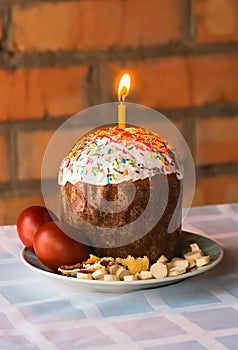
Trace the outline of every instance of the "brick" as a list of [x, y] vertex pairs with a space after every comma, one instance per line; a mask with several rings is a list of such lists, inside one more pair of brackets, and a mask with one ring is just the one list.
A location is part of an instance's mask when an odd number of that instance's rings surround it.
[[[170, 117], [169, 116], [167, 117], [166, 115], [167, 120], [160, 120], [158, 123], [158, 116], [154, 115], [155, 116], [154, 120], [149, 121], [144, 125], [142, 126], [162, 136], [172, 143], [173, 143], [173, 139], [169, 139], [169, 136], [174, 137], [174, 132], [178, 132], [183, 133], [184, 131], [184, 122], [181, 120], [177, 120], [171, 121]], [[144, 121], [145, 122], [146, 118]]]
[[211, 177], [205, 178], [201, 180], [197, 183], [196, 190], [193, 202], [193, 206], [196, 205], [203, 205], [228, 203], [237, 202], [238, 200], [238, 185], [237, 187], [238, 179], [238, 174], [232, 175], [219, 175], [215, 177]]
[[0, 19], [0, 42], [2, 40], [3, 36], [3, 22], [1, 17]]
[[83, 50], [106, 49], [116, 47], [137, 47], [141, 46], [163, 44], [181, 40], [183, 31], [183, 20], [184, 0], [150, 0], [149, 5], [147, 0], [129, 0], [125, 1], [115, 0], [93, 0], [89, 1], [69, 1], [62, 3], [41, 3], [36, 5], [24, 7], [14, 6], [12, 15], [13, 21], [13, 48], [18, 51], [34, 51]]
[[183, 0], [150, 0], [152, 1], [144, 0], [130, 0], [124, 2], [123, 13], [123, 17], [121, 18], [122, 28], [121, 27], [122, 39], [118, 43], [119, 45], [128, 46], [142, 46], [164, 44], [174, 42], [181, 40], [183, 33], [183, 13], [185, 4]]
[[89, 68], [88, 66], [77, 66], [64, 69], [58, 68], [50, 69], [45, 69], [40, 79], [42, 90], [43, 95], [45, 96], [47, 108], [47, 113], [54, 116], [68, 114], [72, 114], [76, 113], [85, 108], [89, 106], [89, 102], [88, 98], [89, 94], [88, 80]]
[[132, 88], [128, 101], [144, 104], [150, 107], [165, 108], [177, 108], [191, 106], [199, 106], [211, 103], [226, 103], [238, 100], [238, 81], [236, 77], [238, 76], [238, 54], [234, 53], [229, 53], [225, 54], [214, 54], [168, 57], [142, 60], [109, 63], [101, 66], [100, 73], [100, 78], [102, 93], [102, 101], [107, 102], [111, 100], [116, 100], [117, 93], [118, 79], [124, 71], [128, 71], [132, 77]]
[[[96, 46], [114, 46], [114, 37], [119, 37], [119, 25], [121, 8], [120, 7], [120, 0], [110, 1], [81, 1], [83, 2], [70, 1], [66, 3], [60, 3], [54, 4], [48, 3], [44, 3], [29, 7], [22, 7], [16, 6], [13, 8], [14, 44], [16, 50], [21, 51], [35, 50], [38, 51], [47, 51], [86, 49], [93, 48]], [[100, 45], [98, 41], [101, 41]]]
[[8, 154], [9, 154], [6, 136], [2, 134], [0, 134], [0, 162], [1, 166], [0, 177], [0, 183], [4, 183], [9, 181], [9, 176], [10, 176], [9, 172], [10, 168], [9, 163], [9, 159]]
[[17, 140], [18, 164], [19, 164], [18, 169], [18, 175], [20, 180], [33, 179], [41, 179], [41, 168], [42, 162], [46, 148], [52, 136], [53, 132], [51, 131], [24, 131], [19, 133]]
[[233, 162], [238, 162], [238, 140], [237, 136], [238, 132], [238, 116], [231, 117], [227, 116], [228, 117], [210, 118], [206, 118], [196, 120], [196, 125], [195, 129], [196, 135], [196, 164], [199, 165], [213, 164]]
[[131, 92], [127, 99], [128, 102], [134, 102], [154, 108], [169, 108], [189, 106], [190, 104], [190, 92], [188, 72], [185, 59], [182, 57], [166, 57], [166, 58], [129, 61], [124, 62], [123, 64], [115, 62], [101, 66], [100, 73], [100, 78], [102, 94], [102, 100], [105, 102], [117, 100], [117, 92], [118, 80], [125, 70], [132, 76], [132, 85]]
[[[64, 124], [64, 129], [60, 128], [56, 130], [41, 130], [19, 131], [17, 138], [18, 175], [19, 180], [37, 180], [41, 179], [41, 173], [44, 179], [57, 178], [60, 164], [62, 160], [77, 140], [89, 130], [86, 126], [80, 128], [76, 127], [74, 122], [74, 128], [68, 129], [66, 124]], [[44, 157], [44, 167], [42, 170], [42, 163]]]
[[[1, 196], [0, 199], [0, 225], [12, 225], [16, 224], [16, 223], [18, 216], [23, 209], [29, 206], [34, 205], [44, 205], [44, 201], [42, 196], [41, 195], [37, 195], [19, 196], [15, 195], [17, 196]], [[11, 208], [11, 210], [8, 209]]]
[[196, 38], [197, 42], [201, 43], [224, 42], [238, 42], [238, 19], [237, 15], [238, 11], [238, 4], [237, 0], [197, 0], [195, 3], [195, 24]]
[[89, 66], [82, 65], [68, 68], [54, 68], [32, 69], [0, 70], [0, 93], [1, 97], [0, 112], [0, 120], [14, 120], [43, 118], [45, 115], [58, 116], [68, 114], [73, 114], [89, 106], [88, 97], [88, 80]]
[[192, 105], [201, 105], [211, 103], [225, 103], [238, 100], [238, 82], [237, 78], [238, 74], [238, 67], [237, 63], [238, 59], [238, 54], [229, 53], [225, 54], [212, 54], [193, 56], [187, 58], [191, 83], [190, 85], [192, 97]]

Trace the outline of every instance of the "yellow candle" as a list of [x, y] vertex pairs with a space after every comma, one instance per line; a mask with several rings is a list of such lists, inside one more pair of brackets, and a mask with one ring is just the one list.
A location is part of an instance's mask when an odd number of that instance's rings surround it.
[[123, 129], [121, 128], [125, 128], [125, 122], [126, 108], [125, 104], [122, 102], [120, 102], [118, 106], [118, 128]]
[[125, 74], [121, 77], [118, 89], [118, 97], [120, 104], [119, 102], [118, 109], [118, 128], [123, 129], [121, 128], [125, 128], [126, 124], [126, 107], [124, 101], [125, 101], [125, 97], [128, 95], [130, 87], [130, 78], [129, 74]]

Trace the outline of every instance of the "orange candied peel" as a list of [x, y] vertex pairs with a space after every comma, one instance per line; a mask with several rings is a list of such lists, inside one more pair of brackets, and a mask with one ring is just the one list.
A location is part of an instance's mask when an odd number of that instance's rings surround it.
[[90, 254], [90, 257], [84, 262], [82, 263], [85, 264], [94, 264], [100, 261], [102, 259], [92, 254]]

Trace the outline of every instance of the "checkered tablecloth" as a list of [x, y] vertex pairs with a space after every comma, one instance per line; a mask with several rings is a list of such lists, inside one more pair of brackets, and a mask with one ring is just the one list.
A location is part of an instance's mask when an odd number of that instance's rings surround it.
[[186, 220], [183, 225], [183, 229], [210, 237], [219, 243], [224, 250], [224, 258], [218, 266], [207, 272], [187, 279], [179, 283], [159, 288], [124, 294], [96, 293], [73, 291], [69, 287], [57, 285], [27, 268], [21, 261], [19, 256], [22, 245], [17, 236], [15, 226], [0, 227], [0, 350], [15, 349], [40, 349], [53, 350], [57, 349], [68, 350], [78, 349], [117, 350], [203, 350], [208, 349], [217, 350], [238, 350], [238, 204], [192, 208]]

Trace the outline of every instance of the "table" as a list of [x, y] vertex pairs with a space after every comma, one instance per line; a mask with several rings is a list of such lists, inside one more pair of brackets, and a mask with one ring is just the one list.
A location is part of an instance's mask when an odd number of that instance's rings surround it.
[[224, 250], [224, 257], [221, 263], [213, 269], [197, 276], [185, 280], [179, 283], [159, 288], [124, 294], [96, 293], [76, 292], [65, 286], [54, 285], [52, 281], [45, 278], [24, 266], [19, 257], [22, 245], [17, 236], [15, 226], [4, 226], [0, 228], [0, 338], [0, 349], [40, 349], [53, 350], [57, 349], [118, 350], [125, 348], [131, 350], [202, 350], [209, 349], [223, 350], [227, 349], [238, 350], [238, 204], [197, 207], [192, 208], [183, 225], [183, 229], [210, 237], [221, 245]]

